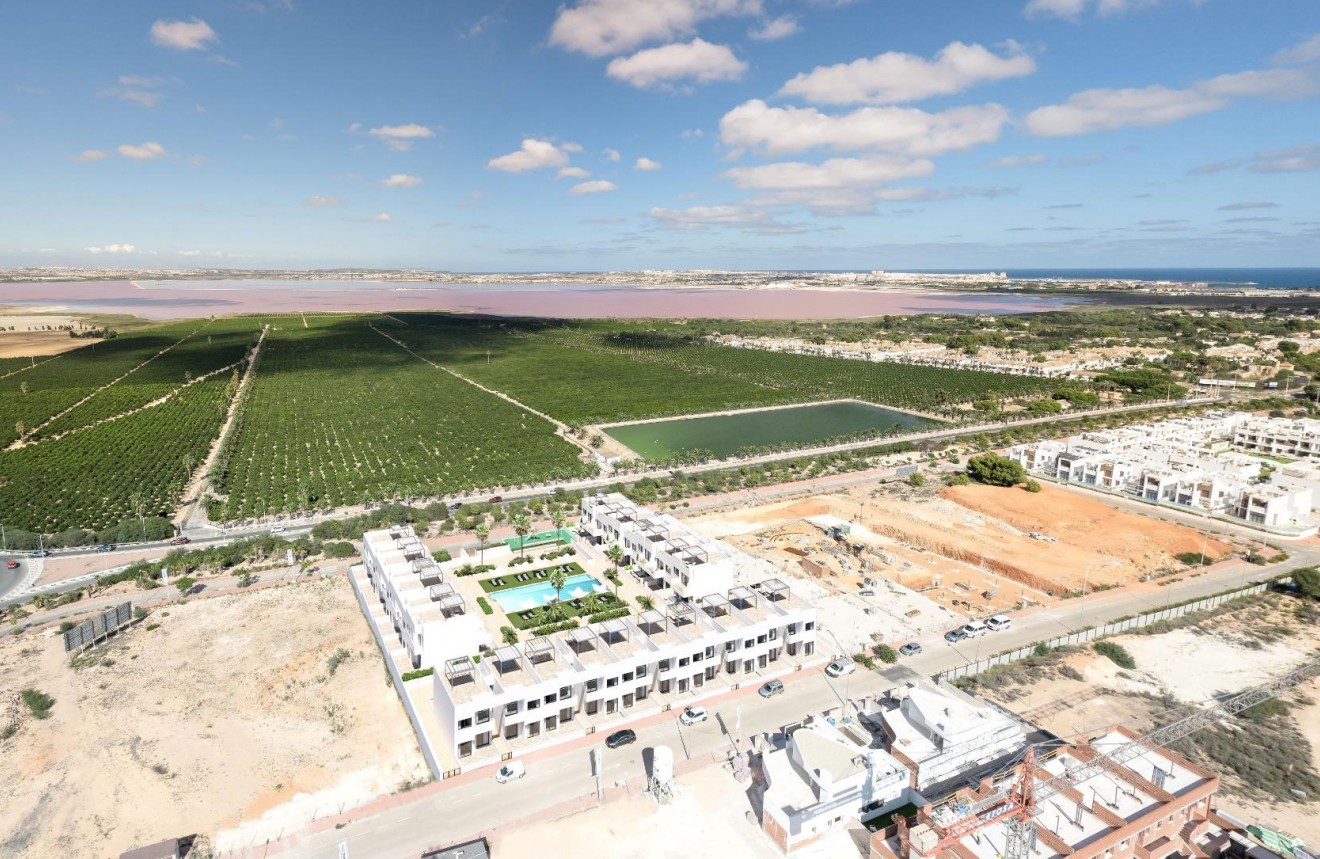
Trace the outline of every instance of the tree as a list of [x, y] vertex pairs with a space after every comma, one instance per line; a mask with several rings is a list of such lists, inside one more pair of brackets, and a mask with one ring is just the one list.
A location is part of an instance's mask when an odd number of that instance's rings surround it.
[[924, 476], [918, 472], [915, 472], [908, 476], [908, 484], [913, 487], [919, 487], [923, 485], [925, 481]]
[[20, 385], [20, 390], [21, 394], [25, 395], [29, 393], [30, 389], [29, 383], [27, 381], [23, 381]]
[[1292, 578], [1300, 593], [1308, 598], [1320, 600], [1320, 568], [1314, 567], [1310, 567], [1294, 570], [1291, 574]]
[[511, 518], [511, 522], [516, 534], [520, 537], [519, 546], [520, 556], [525, 554], [526, 541], [525, 538], [531, 531], [532, 525], [530, 516], [525, 512], [521, 512], [514, 514]]
[[550, 514], [551, 521], [557, 532], [562, 530], [567, 520], [566, 514], [562, 510], [556, 509]]
[[614, 582], [615, 592], [617, 597], [619, 567], [624, 559], [625, 553], [622, 547], [616, 543], [611, 545], [604, 553], [612, 564], [611, 577]]
[[185, 576], [175, 580], [175, 585], [181, 596], [186, 596], [196, 583], [195, 579], [189, 576]]
[[1041, 490], [1041, 486], [1039, 482], [1033, 479], [1028, 479], [1026, 482], [1024, 487], [1027, 492], [1034, 493], [1039, 493]]
[[556, 605], [555, 612], [557, 617], [562, 617], [561, 592], [567, 582], [568, 576], [565, 566], [558, 566], [552, 570], [549, 578], [549, 582], [556, 592]]
[[993, 453], [986, 453], [969, 458], [967, 466], [967, 474], [973, 481], [996, 486], [1013, 486], [1024, 481], [1026, 477], [1026, 471], [1021, 464]]
[[482, 520], [471, 528], [472, 533], [476, 536], [479, 542], [479, 563], [484, 565], [484, 550], [486, 542], [490, 535], [491, 529], [489, 525]]

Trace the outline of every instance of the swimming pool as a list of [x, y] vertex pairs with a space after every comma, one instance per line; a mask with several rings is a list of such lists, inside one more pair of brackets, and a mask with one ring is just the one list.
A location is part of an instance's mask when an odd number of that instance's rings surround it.
[[[527, 585], [502, 591], [495, 592], [490, 595], [506, 613], [540, 607], [553, 600], [556, 593], [554, 587], [545, 579]], [[568, 578], [560, 596], [565, 601], [593, 593], [601, 583], [591, 575], [579, 574]]]

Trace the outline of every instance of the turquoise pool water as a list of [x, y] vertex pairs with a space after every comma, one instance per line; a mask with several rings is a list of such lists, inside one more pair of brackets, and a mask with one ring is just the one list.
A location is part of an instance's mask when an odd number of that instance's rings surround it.
[[[506, 613], [540, 607], [553, 600], [556, 592], [548, 580], [542, 580], [527, 585], [489, 594]], [[596, 587], [602, 583], [586, 573], [569, 577], [560, 595], [564, 601], [595, 592]], [[575, 595], [574, 591], [582, 591]]]

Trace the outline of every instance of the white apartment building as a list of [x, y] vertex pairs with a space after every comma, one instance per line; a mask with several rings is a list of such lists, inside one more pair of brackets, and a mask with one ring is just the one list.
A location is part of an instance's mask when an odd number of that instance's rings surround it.
[[363, 563], [374, 590], [390, 618], [414, 668], [432, 667], [459, 653], [475, 653], [482, 645], [489, 645], [493, 640], [478, 617], [468, 615], [466, 601], [445, 578], [440, 566], [433, 560], [410, 526], [400, 526], [388, 529], [366, 532], [363, 537]]
[[580, 531], [589, 542], [597, 545], [618, 543], [626, 552], [625, 563], [632, 564], [646, 585], [654, 590], [671, 589], [679, 596], [684, 598], [728, 591], [733, 586], [737, 563], [736, 551], [726, 544], [703, 537], [672, 516], [654, 513], [635, 504], [618, 492], [605, 495], [589, 495], [582, 498]]
[[881, 748], [872, 748], [873, 737], [857, 724], [813, 717], [804, 725], [788, 731], [783, 748], [768, 751], [760, 759], [765, 782], [761, 798], [763, 829], [787, 855], [809, 846], [854, 821], [882, 814], [904, 805], [924, 801], [911, 787], [911, 770]]
[[1279, 464], [1241, 451], [1280, 456], [1302, 456], [1313, 444], [1307, 425], [1314, 425], [1315, 438], [1320, 441], [1320, 422], [1254, 418], [1247, 413], [1217, 413], [1200, 417], [1183, 418], [1070, 437], [1065, 441], [1043, 441], [1013, 446], [1008, 455], [1031, 472], [1065, 482], [1135, 495], [1149, 502], [1177, 504], [1216, 515], [1235, 517], [1269, 528], [1302, 534], [1317, 527], [1312, 515], [1320, 502], [1320, 473], [1307, 463]]
[[913, 772], [912, 787], [923, 790], [970, 773], [1026, 746], [1026, 739], [1020, 724], [993, 707], [952, 688], [925, 683], [897, 692], [897, 706], [882, 706], [877, 715], [883, 724], [890, 753]]
[[1275, 418], [1251, 418], [1238, 426], [1233, 437], [1234, 444], [1237, 448], [1273, 455], [1296, 458], [1320, 458], [1320, 420], [1305, 418], [1297, 419]]
[[770, 579], [751, 587], [739, 587], [689, 600], [676, 598], [665, 606], [632, 617], [609, 620], [500, 647], [486, 653], [456, 656], [435, 667], [433, 702], [443, 741], [460, 764], [493, 755], [513, 741], [592, 732], [600, 722], [621, 722], [772, 677], [815, 663], [816, 609], [798, 597], [780, 579]]

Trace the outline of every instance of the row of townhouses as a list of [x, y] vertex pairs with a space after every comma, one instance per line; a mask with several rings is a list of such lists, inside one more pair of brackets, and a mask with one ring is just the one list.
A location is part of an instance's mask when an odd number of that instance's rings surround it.
[[1216, 413], [1208, 416], [1176, 419], [1115, 430], [1084, 433], [1062, 441], [1048, 440], [1015, 445], [1008, 455], [1031, 472], [1065, 482], [1134, 495], [1148, 501], [1171, 503], [1276, 529], [1302, 532], [1317, 527], [1314, 514], [1320, 507], [1320, 456], [1310, 453], [1320, 435], [1320, 421], [1257, 418], [1245, 413]]

